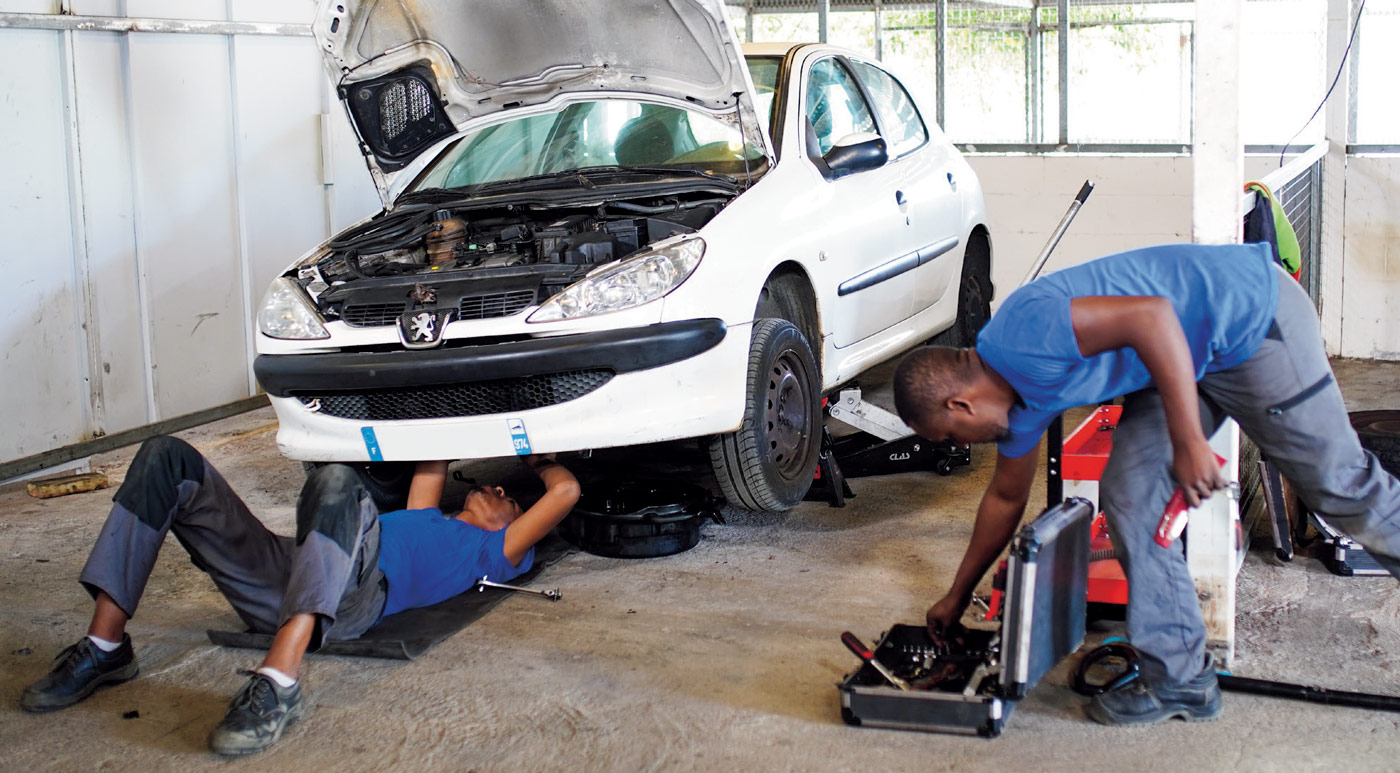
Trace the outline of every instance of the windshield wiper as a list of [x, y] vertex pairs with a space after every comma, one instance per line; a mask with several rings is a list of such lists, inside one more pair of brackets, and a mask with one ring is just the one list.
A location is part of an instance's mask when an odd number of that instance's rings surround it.
[[650, 176], [697, 176], [730, 184], [737, 184], [737, 178], [728, 175], [691, 168], [683, 167], [633, 166], [608, 165], [589, 167], [578, 170], [581, 174], [602, 176], [607, 175], [624, 176], [642, 174]]
[[732, 176], [695, 169], [679, 167], [630, 167], [615, 165], [587, 167], [506, 180], [493, 181], [455, 188], [429, 188], [407, 192], [399, 197], [396, 204], [427, 203], [444, 203], [468, 198], [477, 194], [511, 188], [530, 190], [550, 187], [562, 181], [572, 181], [584, 189], [591, 189], [610, 178], [641, 176], [652, 177], [699, 177], [719, 182], [727, 186], [735, 186], [738, 181]]

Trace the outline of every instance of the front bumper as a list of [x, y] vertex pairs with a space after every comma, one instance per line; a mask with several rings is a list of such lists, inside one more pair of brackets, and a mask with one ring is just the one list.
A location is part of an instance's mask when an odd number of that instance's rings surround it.
[[719, 319], [695, 319], [597, 332], [566, 335], [491, 345], [368, 353], [359, 352], [256, 356], [254, 373], [265, 391], [273, 397], [453, 384], [528, 377], [569, 371], [604, 370], [619, 374], [652, 368], [689, 358], [716, 346], [725, 337], [726, 327]]
[[[720, 320], [688, 320], [640, 327], [486, 346], [407, 352], [259, 356], [254, 367], [279, 417], [278, 447], [289, 458], [307, 461], [396, 461], [483, 458], [529, 452], [544, 453], [641, 444], [733, 431], [740, 423], [745, 399], [748, 334], [727, 329]], [[608, 372], [602, 383], [562, 402], [465, 405], [459, 389], [485, 389], [572, 373]], [[425, 390], [438, 392], [435, 405], [443, 404], [441, 389], [450, 390], [457, 414], [418, 418], [387, 414], [363, 398], [410, 394], [409, 403]], [[359, 412], [344, 413], [347, 396]], [[523, 447], [518, 441], [522, 432], [529, 438]]]

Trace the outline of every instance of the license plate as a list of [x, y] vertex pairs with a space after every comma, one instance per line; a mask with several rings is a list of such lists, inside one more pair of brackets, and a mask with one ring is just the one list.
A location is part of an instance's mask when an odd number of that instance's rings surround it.
[[513, 419], [507, 419], [507, 424], [511, 437], [514, 450], [517, 455], [527, 455], [531, 454], [531, 447], [528, 435], [523, 420], [511, 418]]

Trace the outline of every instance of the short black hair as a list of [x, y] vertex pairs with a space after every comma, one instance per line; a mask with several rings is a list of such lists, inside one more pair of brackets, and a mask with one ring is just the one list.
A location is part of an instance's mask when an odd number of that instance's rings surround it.
[[946, 409], [947, 400], [957, 394], [976, 377], [976, 371], [969, 356], [971, 350], [944, 346], [929, 346], [912, 352], [899, 363], [894, 374], [893, 383], [896, 412], [906, 424], [921, 421]]

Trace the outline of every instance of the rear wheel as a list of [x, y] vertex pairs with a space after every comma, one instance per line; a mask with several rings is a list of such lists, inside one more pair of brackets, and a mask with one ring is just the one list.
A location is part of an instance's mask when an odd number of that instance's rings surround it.
[[1375, 410], [1371, 411], [1351, 412], [1350, 417], [1351, 424], [1356, 431], [1362, 447], [1376, 455], [1384, 468], [1395, 475], [1400, 475], [1400, 410]]
[[815, 360], [805, 336], [790, 321], [765, 317], [754, 322], [748, 368], [748, 395], [742, 425], [736, 432], [718, 436], [709, 442], [709, 453], [716, 480], [728, 503], [752, 511], [786, 511], [800, 503], [810, 487], [819, 449], [821, 420], [819, 387]]

